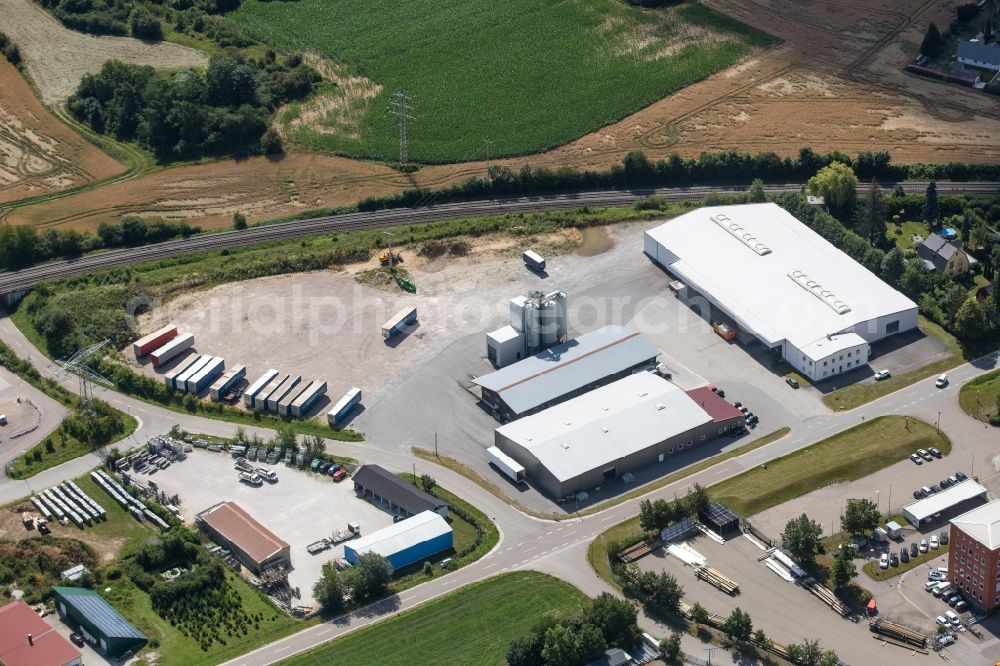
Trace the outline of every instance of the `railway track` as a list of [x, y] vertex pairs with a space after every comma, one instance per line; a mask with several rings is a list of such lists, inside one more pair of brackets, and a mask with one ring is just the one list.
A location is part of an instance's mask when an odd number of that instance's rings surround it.
[[[748, 186], [695, 186], [678, 188], [657, 188], [547, 195], [446, 203], [413, 208], [402, 208], [320, 217], [207, 234], [134, 248], [119, 249], [85, 256], [77, 259], [53, 262], [16, 271], [0, 271], [0, 295], [13, 294], [30, 289], [42, 282], [188, 254], [220, 250], [338, 232], [494, 215], [579, 209], [586, 206], [597, 208], [631, 205], [644, 198], [654, 195], [673, 201], [703, 198], [710, 194], [735, 194], [746, 190]], [[938, 182], [938, 191], [942, 194], [972, 193], [979, 194], [1000, 194], [1000, 182]], [[771, 193], [799, 191], [803, 185], [796, 183], [767, 185], [765, 189]], [[912, 193], [924, 192], [925, 182], [903, 182], [903, 190]], [[892, 189], [893, 182], [882, 185]]]

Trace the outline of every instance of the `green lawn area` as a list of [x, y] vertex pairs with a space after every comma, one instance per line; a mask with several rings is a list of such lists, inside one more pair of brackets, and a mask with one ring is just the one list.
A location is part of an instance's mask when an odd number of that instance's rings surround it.
[[915, 248], [910, 239], [911, 235], [917, 234], [926, 237], [929, 233], [928, 225], [922, 221], [911, 221], [903, 221], [899, 226], [901, 233], [895, 233], [897, 225], [891, 222], [887, 226], [887, 238], [893, 240], [898, 248], [902, 250], [911, 250]]
[[320, 131], [296, 129], [290, 121], [306, 114], [310, 103], [292, 105], [281, 120], [294, 140], [312, 148], [393, 161], [398, 155], [396, 118], [386, 112], [394, 92], [403, 88], [412, 99], [413, 117], [409, 124], [410, 158], [417, 162], [466, 161], [485, 157], [485, 138], [493, 140], [491, 157], [531, 153], [562, 144], [606, 125], [734, 63], [758, 48], [775, 43], [774, 39], [692, 1], [664, 9], [642, 10], [614, 0], [505, 0], [398, 1], [302, 0], [295, 2], [266, 2], [251, 0], [227, 16], [255, 39], [283, 48], [315, 52], [331, 60], [340, 73], [368, 78], [368, 84], [329, 86], [327, 92], [333, 98], [318, 104]]
[[936, 447], [946, 454], [951, 451], [951, 443], [944, 434], [936, 431], [933, 426], [911, 417], [885, 416], [865, 422], [813, 445], [749, 470], [710, 488], [711, 496], [743, 516], [750, 516], [829, 484], [858, 479], [906, 458], [918, 448]]
[[861, 570], [870, 578], [876, 581], [883, 581], [888, 580], [942, 555], [947, 553], [949, 549], [948, 544], [935, 549], [930, 549], [925, 553], [919, 553], [917, 557], [913, 557], [906, 563], [900, 562], [896, 568], [891, 566], [885, 570], [879, 569], [879, 563], [877, 559], [866, 562]]
[[282, 662], [288, 666], [370, 666], [408, 666], [412, 664], [495, 665], [504, 663], [504, 655], [511, 640], [527, 632], [547, 612], [572, 613], [588, 602], [587, 597], [573, 586], [547, 575], [529, 571], [504, 574], [466, 587], [414, 609], [352, 633], [340, 639]]
[[995, 370], [978, 377], [965, 384], [959, 392], [959, 404], [964, 411], [975, 418], [986, 421], [989, 417], [998, 414], [997, 400], [1000, 393], [1000, 370]]
[[917, 382], [937, 375], [961, 364], [964, 359], [962, 347], [955, 337], [933, 322], [919, 315], [918, 328], [927, 335], [935, 337], [949, 349], [950, 355], [911, 371], [892, 375], [889, 379], [877, 382], [873, 381], [858, 383], [834, 391], [824, 396], [823, 402], [832, 409], [852, 409]]

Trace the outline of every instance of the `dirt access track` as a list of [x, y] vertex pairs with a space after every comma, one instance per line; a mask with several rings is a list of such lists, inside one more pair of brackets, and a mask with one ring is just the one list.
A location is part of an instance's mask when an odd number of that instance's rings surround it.
[[92, 36], [66, 28], [32, 0], [0, 0], [0, 14], [3, 18], [2, 29], [19, 48], [29, 74], [46, 104], [55, 104], [64, 101], [73, 92], [84, 75], [98, 71], [106, 60], [113, 59], [165, 69], [203, 66], [207, 61], [206, 54], [191, 48], [171, 43], [148, 43], [127, 37]]
[[52, 114], [38, 101], [30, 87], [15, 68], [0, 57], [0, 203], [41, 195], [85, 184], [124, 172], [124, 167], [91, 144]]
[[[1000, 160], [1000, 116], [996, 98], [970, 89], [935, 82], [904, 73], [903, 68], [917, 52], [928, 22], [947, 25], [954, 14], [954, 2], [889, 0], [881, 3], [854, 4], [837, 0], [705, 0], [711, 7], [781, 37], [785, 43], [656, 103], [615, 124], [545, 153], [501, 161], [516, 170], [522, 165], [606, 169], [634, 149], [656, 158], [732, 148], [753, 152], [771, 150], [783, 156], [795, 155], [803, 145], [821, 151], [889, 150], [897, 162], [949, 162], [994, 163]], [[11, 223], [75, 226], [84, 230], [133, 212], [186, 218], [203, 227], [228, 226], [234, 210], [244, 211], [253, 222], [311, 209], [352, 203], [365, 196], [398, 192], [410, 183], [388, 167], [339, 158], [293, 154], [276, 161], [259, 158], [172, 169], [118, 185], [10, 211], [4, 218]], [[445, 186], [485, 172], [485, 164], [476, 162], [424, 167], [414, 174], [414, 183], [424, 187]], [[5, 5], [28, 0], [0, 0], [0, 11]]]

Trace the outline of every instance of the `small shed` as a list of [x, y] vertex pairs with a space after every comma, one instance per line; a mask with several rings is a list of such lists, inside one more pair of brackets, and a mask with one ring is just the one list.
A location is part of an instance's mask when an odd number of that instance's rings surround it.
[[739, 531], [739, 518], [730, 510], [719, 502], [711, 502], [707, 508], [698, 513], [701, 521], [713, 531], [721, 535], [726, 535]]

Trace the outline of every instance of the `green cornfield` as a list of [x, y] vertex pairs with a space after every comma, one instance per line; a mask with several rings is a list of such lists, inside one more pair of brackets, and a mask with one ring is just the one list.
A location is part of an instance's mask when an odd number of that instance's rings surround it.
[[485, 157], [489, 137], [491, 156], [509, 156], [536, 152], [565, 143], [608, 124], [738, 61], [753, 49], [771, 44], [772, 38], [706, 8], [694, 0], [660, 10], [640, 10], [617, 0], [394, 0], [302, 0], [283, 2], [247, 1], [229, 17], [251, 36], [273, 46], [323, 56], [342, 84], [325, 86], [320, 100], [293, 105], [278, 119], [294, 141], [308, 148], [389, 161], [399, 156], [397, 119], [388, 112], [393, 92], [403, 88], [412, 100], [414, 118], [409, 122], [410, 160], [423, 163], [477, 160]]

